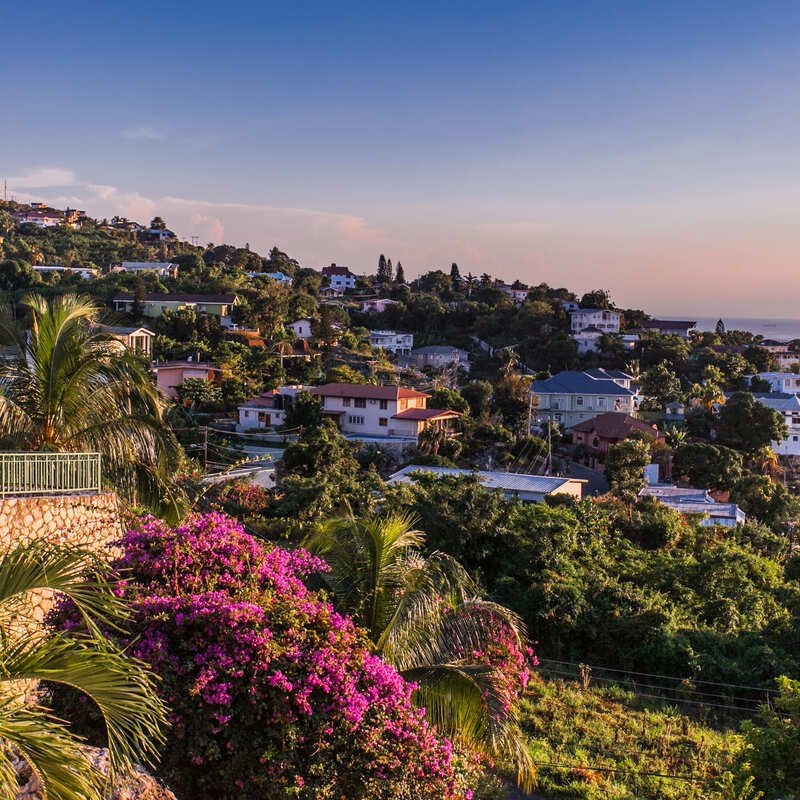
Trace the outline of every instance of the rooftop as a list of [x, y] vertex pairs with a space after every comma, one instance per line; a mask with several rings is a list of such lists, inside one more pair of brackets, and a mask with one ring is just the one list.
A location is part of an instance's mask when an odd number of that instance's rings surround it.
[[391, 419], [419, 421], [423, 421], [438, 419], [457, 418], [461, 416], [459, 412], [443, 409], [429, 409], [411, 408], [394, 415]]
[[587, 372], [571, 371], [565, 371], [544, 380], [535, 380], [532, 385], [532, 392], [536, 394], [576, 394], [621, 396], [634, 397], [634, 392], [620, 385], [610, 378], [596, 378]]
[[418, 472], [443, 477], [457, 477], [472, 476], [477, 477], [488, 489], [498, 489], [509, 493], [522, 492], [549, 494], [570, 483], [576, 483], [585, 484], [585, 480], [580, 479], [494, 471], [483, 471], [444, 467], [437, 467], [417, 465], [409, 465], [395, 473], [387, 480], [389, 484], [400, 482], [413, 482], [413, 474]]
[[311, 393], [324, 397], [343, 397], [393, 400], [413, 398], [429, 398], [429, 394], [398, 386], [378, 386], [362, 384], [329, 383], [311, 389]]
[[[151, 302], [178, 302], [191, 303], [232, 304], [236, 301], [237, 296], [233, 294], [210, 294], [206, 295], [200, 294], [174, 293], [146, 293], [144, 300]], [[113, 299], [116, 301], [131, 301], [135, 300], [133, 292], [118, 292]]]
[[587, 433], [595, 432], [599, 436], [605, 438], [623, 439], [637, 430], [653, 438], [664, 438], [662, 434], [653, 426], [626, 414], [610, 412], [606, 412], [588, 420], [578, 423], [572, 427], [572, 431]]

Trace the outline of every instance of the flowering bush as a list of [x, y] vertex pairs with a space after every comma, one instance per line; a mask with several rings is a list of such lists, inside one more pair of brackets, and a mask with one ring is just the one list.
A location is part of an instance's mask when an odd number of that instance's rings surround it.
[[267, 548], [243, 532], [239, 524], [219, 513], [194, 517], [176, 530], [153, 518], [140, 521], [124, 537], [117, 590], [133, 608], [133, 631], [128, 643], [133, 654], [152, 665], [160, 677], [160, 692], [171, 708], [172, 729], [160, 772], [180, 797], [254, 798], [338, 798], [470, 798], [481, 765], [457, 752], [426, 724], [424, 712], [411, 704], [412, 685], [370, 652], [362, 632], [304, 585], [304, 577], [326, 566], [306, 552]]
[[224, 512], [236, 517], [256, 515], [264, 511], [270, 503], [271, 496], [268, 490], [256, 484], [238, 481], [224, 486], [217, 495], [217, 501]]

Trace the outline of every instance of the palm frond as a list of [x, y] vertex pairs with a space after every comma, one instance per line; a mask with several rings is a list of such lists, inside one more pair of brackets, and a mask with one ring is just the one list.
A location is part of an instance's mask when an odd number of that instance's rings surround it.
[[129, 772], [137, 764], [152, 765], [164, 740], [165, 708], [154, 692], [153, 678], [143, 665], [124, 655], [106, 641], [94, 636], [78, 638], [57, 635], [45, 640], [27, 641], [3, 648], [0, 654], [0, 679], [8, 681], [36, 680], [53, 682], [69, 686], [88, 696], [96, 705], [103, 717], [106, 727], [112, 776]]
[[105, 778], [91, 763], [82, 749], [85, 743], [71, 733], [67, 727], [41, 707], [27, 705], [16, 700], [7, 699], [0, 704], [0, 796], [12, 800], [17, 796], [18, 790], [16, 771], [11, 759], [14, 751], [23, 757], [38, 778], [48, 800], [102, 800], [104, 793]]

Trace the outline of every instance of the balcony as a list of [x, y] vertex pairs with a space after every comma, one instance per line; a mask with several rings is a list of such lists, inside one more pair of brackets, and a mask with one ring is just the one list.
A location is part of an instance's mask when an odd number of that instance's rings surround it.
[[0, 498], [21, 496], [60, 495], [83, 493], [100, 493], [102, 486], [101, 453], [53, 453], [7, 452], [0, 454]]

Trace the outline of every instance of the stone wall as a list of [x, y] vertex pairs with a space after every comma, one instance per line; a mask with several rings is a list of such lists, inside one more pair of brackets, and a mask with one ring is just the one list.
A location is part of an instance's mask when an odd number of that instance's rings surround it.
[[[41, 540], [54, 544], [87, 548], [100, 555], [113, 553], [109, 544], [120, 539], [123, 531], [118, 501], [113, 493], [55, 496], [15, 497], [0, 499], [0, 555], [19, 545]], [[29, 634], [34, 632], [53, 605], [52, 591], [33, 592], [20, 603], [17, 618], [20, 632]]]

